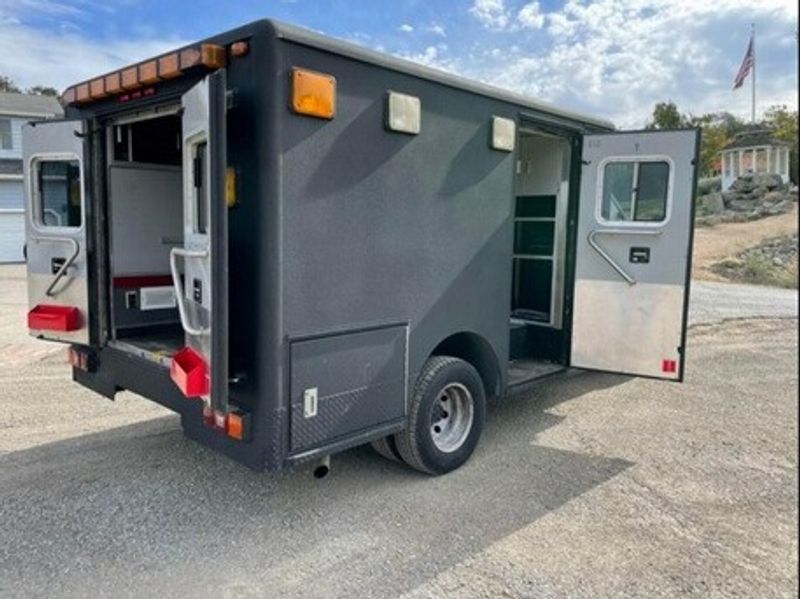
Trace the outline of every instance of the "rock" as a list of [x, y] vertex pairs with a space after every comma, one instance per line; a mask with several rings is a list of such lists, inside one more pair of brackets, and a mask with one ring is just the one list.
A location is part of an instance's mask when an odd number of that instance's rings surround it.
[[744, 195], [735, 191], [725, 191], [720, 193], [723, 200], [725, 206], [728, 207], [731, 202], [740, 200], [744, 198]]
[[722, 193], [718, 192], [714, 192], [709, 194], [701, 196], [698, 200], [698, 207], [704, 215], [719, 214], [725, 210], [725, 205]]
[[750, 192], [754, 189], [755, 185], [753, 179], [753, 175], [745, 175], [738, 177], [736, 181], [731, 185], [730, 190], [734, 191], [743, 192]]
[[764, 207], [764, 212], [769, 215], [773, 215], [784, 214], [790, 211], [792, 207], [792, 201], [787, 199], [768, 207]]
[[764, 187], [769, 190], [782, 189], [784, 186], [781, 176], [776, 174], [766, 173], [759, 173], [751, 177], [754, 187]]
[[760, 198], [768, 194], [770, 190], [767, 186], [756, 186], [750, 194], [756, 198]]
[[757, 200], [751, 199], [738, 199], [727, 203], [726, 207], [730, 210], [741, 212], [749, 212], [755, 209], [758, 205]]
[[788, 195], [781, 191], [771, 191], [764, 196], [761, 201], [765, 204], [770, 205], [776, 204], [785, 200], [788, 199]]

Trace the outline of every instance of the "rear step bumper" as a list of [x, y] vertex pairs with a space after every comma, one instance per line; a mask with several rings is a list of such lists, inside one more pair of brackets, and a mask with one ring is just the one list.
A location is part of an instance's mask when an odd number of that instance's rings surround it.
[[169, 368], [112, 346], [95, 350], [96, 366], [92, 373], [73, 367], [73, 380], [107, 398], [114, 399], [116, 392], [127, 390], [159, 404], [179, 414], [184, 433], [188, 438], [222, 453], [254, 470], [261, 471], [265, 470], [264, 457], [262, 452], [263, 444], [257, 435], [263, 434], [253, 418], [251, 442], [236, 441], [203, 424], [203, 402], [186, 398], [170, 377]]

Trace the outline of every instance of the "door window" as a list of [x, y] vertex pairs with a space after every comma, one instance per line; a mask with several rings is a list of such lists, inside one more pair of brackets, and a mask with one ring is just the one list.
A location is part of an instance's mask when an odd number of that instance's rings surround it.
[[82, 212], [80, 162], [76, 159], [61, 159], [57, 160], [37, 160], [34, 166], [36, 174], [36, 211], [38, 220], [41, 225], [49, 227], [64, 227], [79, 228], [82, 223]]
[[663, 160], [619, 161], [607, 161], [602, 167], [599, 179], [601, 204], [600, 212], [601, 220], [618, 223], [634, 222], [661, 223], [666, 221], [670, 190], [670, 164]]
[[207, 146], [207, 142], [203, 141], [194, 145], [193, 166], [194, 179], [193, 192], [193, 199], [194, 233], [206, 234], [208, 227], [208, 217], [206, 195]]

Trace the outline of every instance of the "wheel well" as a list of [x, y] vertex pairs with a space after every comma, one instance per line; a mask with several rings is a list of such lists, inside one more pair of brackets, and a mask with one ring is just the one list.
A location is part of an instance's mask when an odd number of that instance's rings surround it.
[[497, 396], [500, 391], [501, 376], [498, 359], [492, 347], [485, 338], [477, 334], [469, 332], [459, 332], [448, 337], [438, 344], [431, 353], [431, 355], [445, 355], [459, 358], [471, 364], [478, 372], [482, 380], [487, 396]]

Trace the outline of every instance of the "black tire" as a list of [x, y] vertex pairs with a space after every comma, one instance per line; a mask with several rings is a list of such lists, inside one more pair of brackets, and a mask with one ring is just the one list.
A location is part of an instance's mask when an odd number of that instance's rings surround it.
[[388, 436], [371, 442], [370, 445], [374, 451], [386, 459], [400, 463], [404, 463], [396, 447], [392, 436]]
[[[478, 444], [485, 420], [486, 400], [482, 379], [473, 366], [461, 359], [447, 356], [433, 356], [427, 360], [418, 379], [409, 405], [405, 429], [394, 437], [398, 452], [408, 465], [420, 471], [430, 474], [443, 474], [456, 469], [467, 461]], [[447, 401], [457, 401], [465, 406], [471, 403], [471, 416], [469, 423], [461, 425], [452, 449], [442, 450], [443, 439], [434, 440], [436, 424], [452, 416], [441, 407], [449, 405]], [[456, 390], [459, 394], [458, 399], [448, 399], [448, 393]]]

